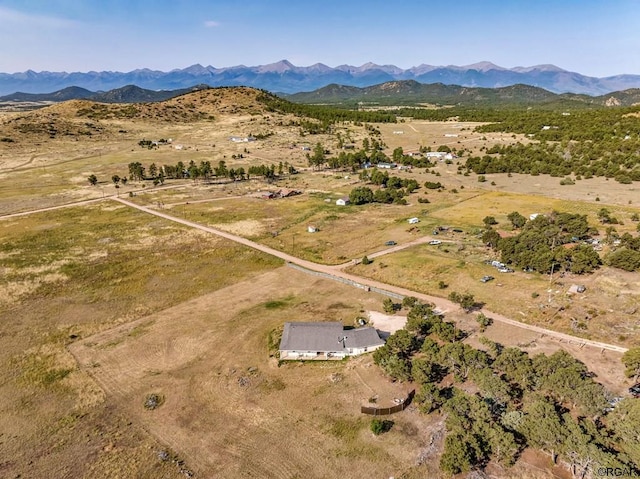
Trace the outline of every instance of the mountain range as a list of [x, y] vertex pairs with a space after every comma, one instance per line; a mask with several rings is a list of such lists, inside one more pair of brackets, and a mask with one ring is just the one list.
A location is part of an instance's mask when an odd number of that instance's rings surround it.
[[243, 65], [221, 68], [196, 64], [184, 69], [176, 69], [166, 72], [147, 69], [139, 69], [128, 72], [97, 71], [83, 72], [37, 72], [30, 70], [18, 73], [0, 73], [0, 95], [17, 94], [12, 92], [30, 93], [35, 94], [63, 90], [70, 87], [77, 87], [92, 91], [106, 91], [120, 88], [126, 85], [136, 85], [144, 89], [157, 90], [187, 89], [200, 84], [212, 86], [249, 86], [286, 94], [316, 90], [330, 84], [363, 87], [399, 80], [413, 80], [423, 84], [438, 83], [471, 87], [497, 88], [520, 84], [535, 86], [556, 93], [574, 93], [594, 96], [632, 88], [640, 88], [640, 75], [619, 75], [601, 78], [591, 77], [568, 71], [552, 65], [540, 65], [528, 67], [503, 68], [490, 62], [482, 62], [465, 66], [436, 66], [423, 64], [406, 70], [392, 65], [378, 65], [370, 62], [360, 66], [341, 65], [334, 68], [319, 63], [306, 67], [295, 66], [285, 59], [272, 64], [249, 67]]
[[[521, 84], [497, 88], [467, 87], [439, 83], [427, 84], [418, 83], [414, 80], [402, 80], [383, 83], [366, 87], [357, 87], [331, 84], [310, 92], [303, 92], [292, 94], [280, 94], [283, 98], [296, 103], [344, 105], [353, 106], [357, 103], [384, 105], [400, 105], [413, 106], [427, 103], [440, 105], [477, 106], [519, 106], [552, 105], [557, 107], [578, 108], [593, 106], [630, 106], [640, 104], [640, 89], [632, 89], [596, 96], [568, 93], [558, 94], [536, 87]], [[69, 87], [47, 94], [16, 93], [0, 97], [0, 102], [21, 102], [33, 109], [41, 106], [45, 103], [56, 103], [71, 100], [88, 100], [100, 103], [149, 103], [160, 102], [189, 93], [215, 88], [204, 84], [188, 88], [173, 90], [150, 90], [131, 85], [103, 92], [95, 92], [79, 87]]]
[[414, 105], [427, 103], [440, 105], [477, 106], [523, 106], [546, 105], [563, 106], [569, 108], [580, 108], [592, 106], [608, 107], [619, 106], [632, 106], [640, 103], [640, 89], [629, 89], [597, 96], [569, 93], [557, 94], [538, 87], [520, 84], [497, 88], [467, 87], [440, 83], [424, 84], [411, 80], [402, 80], [364, 87], [356, 87], [332, 84], [310, 92], [302, 92], [284, 96], [288, 100], [296, 103], [346, 105], [364, 104], [389, 105]]

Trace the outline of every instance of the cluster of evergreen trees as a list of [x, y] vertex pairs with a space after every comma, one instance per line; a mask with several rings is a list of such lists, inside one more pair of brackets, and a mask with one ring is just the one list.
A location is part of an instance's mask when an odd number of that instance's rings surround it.
[[[558, 457], [579, 477], [586, 477], [601, 467], [625, 468], [635, 472], [640, 460], [637, 432], [628, 421], [640, 418], [640, 402], [631, 398], [622, 401], [614, 408], [610, 407], [610, 394], [594, 380], [584, 364], [562, 350], [550, 356], [542, 354], [532, 357], [518, 348], [506, 347], [482, 338], [486, 350], [477, 349], [460, 341], [466, 335], [427, 306], [416, 302], [409, 312], [406, 326], [389, 337], [386, 344], [374, 353], [374, 360], [390, 377], [405, 381], [413, 381], [418, 389], [414, 400], [422, 412], [427, 414], [437, 410], [445, 414], [447, 434], [440, 466], [445, 472], [453, 474], [484, 467], [491, 459], [508, 467], [515, 462], [525, 447], [533, 447], [548, 452], [555, 462]], [[477, 394], [467, 394], [460, 386], [469, 382]]]
[[332, 169], [348, 169], [355, 171], [367, 163], [372, 164], [384, 163], [390, 161], [389, 157], [381, 150], [386, 146], [375, 138], [365, 138], [361, 149], [350, 151], [340, 151], [337, 156], [329, 156], [330, 152], [319, 141], [314, 147], [312, 153], [307, 153], [306, 157], [309, 165], [314, 168], [321, 168], [328, 167]]
[[590, 244], [576, 244], [570, 247], [564, 245], [578, 242], [597, 232], [590, 228], [585, 215], [554, 211], [548, 215], [540, 215], [529, 221], [517, 212], [510, 213], [509, 218], [514, 229], [522, 228], [516, 236], [501, 238], [497, 232], [490, 227], [486, 229], [482, 237], [483, 241], [501, 254], [501, 259], [504, 263], [528, 270], [544, 273], [561, 270], [579, 274], [592, 272], [600, 266], [602, 262], [598, 254]]
[[[540, 215], [532, 220], [527, 220], [523, 215], [514, 211], [508, 215], [512, 228], [519, 231], [518, 235], [502, 238], [492, 225], [497, 223], [493, 217], [486, 217], [484, 221], [487, 228], [482, 235], [482, 241], [500, 254], [502, 262], [529, 271], [544, 273], [559, 271], [566, 271], [577, 274], [591, 273], [604, 263], [611, 266], [629, 271], [640, 271], [640, 237], [635, 237], [628, 233], [619, 235], [613, 226], [607, 226], [605, 239], [611, 246], [611, 251], [602, 259], [592, 245], [583, 241], [592, 235], [599, 234], [597, 230], [588, 225], [586, 215], [582, 215], [555, 211], [548, 215]], [[603, 224], [617, 224], [619, 220], [611, 215], [605, 207], [597, 214]], [[636, 213], [631, 220], [640, 221]]]
[[373, 202], [391, 204], [389, 203], [406, 204], [404, 197], [419, 188], [418, 182], [413, 179], [402, 178], [391, 175], [375, 168], [371, 170], [363, 170], [360, 175], [360, 180], [367, 181], [381, 187], [374, 192], [371, 188], [364, 186], [354, 188], [349, 195], [350, 202], [355, 205], [359, 205]]

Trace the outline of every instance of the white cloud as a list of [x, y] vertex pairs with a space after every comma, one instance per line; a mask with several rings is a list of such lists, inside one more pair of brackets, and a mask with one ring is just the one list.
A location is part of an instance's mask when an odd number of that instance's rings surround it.
[[214, 28], [220, 26], [220, 23], [216, 21], [210, 20], [208, 20], [204, 22], [204, 26], [207, 28]]
[[59, 17], [42, 15], [37, 15], [26, 13], [16, 10], [0, 6], [0, 22], [5, 24], [21, 26], [35, 26], [45, 28], [66, 28], [77, 25], [77, 22]]

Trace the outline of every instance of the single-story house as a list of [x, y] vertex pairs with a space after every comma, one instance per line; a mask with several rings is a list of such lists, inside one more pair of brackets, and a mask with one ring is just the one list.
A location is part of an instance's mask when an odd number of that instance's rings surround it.
[[395, 163], [379, 162], [377, 165], [378, 168], [387, 169], [391, 169], [396, 168], [397, 165]]
[[439, 159], [440, 161], [445, 160], [452, 160], [457, 158], [457, 156], [450, 152], [427, 152], [425, 156], [429, 159]]
[[231, 141], [236, 143], [249, 142], [256, 141], [256, 138], [251, 136], [245, 137], [239, 137], [233, 136], [229, 138], [230, 140]]
[[341, 359], [347, 356], [353, 356], [376, 350], [384, 345], [384, 340], [380, 338], [376, 329], [371, 327], [364, 327], [346, 330], [340, 322], [287, 322], [284, 326], [283, 333], [279, 348], [280, 359], [287, 360], [318, 360]]
[[415, 217], [408, 219], [408, 223], [411, 224], [417, 224], [419, 222], [419, 218]]
[[343, 197], [336, 200], [336, 205], [341, 206], [345, 206], [349, 204], [350, 202], [350, 201], [349, 197]]

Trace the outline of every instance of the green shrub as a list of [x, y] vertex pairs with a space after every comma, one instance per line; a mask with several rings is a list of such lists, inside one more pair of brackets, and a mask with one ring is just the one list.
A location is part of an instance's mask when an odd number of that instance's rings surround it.
[[393, 425], [393, 421], [388, 420], [372, 419], [370, 426], [370, 428], [374, 435], [379, 435], [389, 431]]

